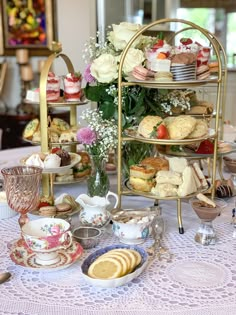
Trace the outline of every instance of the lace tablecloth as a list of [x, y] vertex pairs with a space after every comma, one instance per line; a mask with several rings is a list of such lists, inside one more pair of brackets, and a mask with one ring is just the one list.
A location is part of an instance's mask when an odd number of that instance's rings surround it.
[[[210, 314], [219, 315], [236, 314], [236, 301], [235, 297], [236, 287], [236, 269], [235, 265], [236, 257], [236, 239], [232, 238], [233, 227], [228, 221], [222, 223], [218, 220], [215, 226], [219, 239], [216, 245], [204, 247], [194, 242], [195, 229], [188, 229], [184, 235], [180, 235], [177, 231], [166, 233], [164, 242], [174, 256], [172, 262], [154, 260], [142, 274], [131, 282], [121, 287], [110, 289], [98, 288], [88, 285], [82, 277], [80, 267], [82, 260], [95, 249], [85, 251], [82, 258], [67, 269], [54, 272], [39, 272], [28, 270], [14, 264], [9, 257], [8, 242], [19, 237], [19, 229], [16, 217], [0, 221], [0, 272], [8, 270], [13, 274], [11, 280], [0, 285], [0, 314], [35, 315], [43, 314], [48, 315], [66, 315], [123, 314], [131, 315], [144, 314], [151, 314], [170, 315], [174, 314], [189, 315], [206, 315]], [[104, 246], [119, 242], [107, 232], [99, 246]], [[141, 246], [151, 245], [151, 238], [146, 244]]]

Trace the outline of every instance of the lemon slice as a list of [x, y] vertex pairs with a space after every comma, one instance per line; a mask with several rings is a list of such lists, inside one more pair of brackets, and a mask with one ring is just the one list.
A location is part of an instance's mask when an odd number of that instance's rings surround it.
[[105, 254], [104, 255], [120, 258], [121, 258], [122, 262], [122, 265], [124, 262], [124, 274], [126, 274], [130, 272], [131, 268], [131, 261], [129, 257], [130, 256], [128, 256], [124, 253], [117, 250], [112, 250], [110, 251]]
[[128, 266], [125, 258], [120, 255], [119, 255], [115, 253], [112, 253], [108, 252], [104, 254], [98, 258], [98, 260], [103, 259], [105, 258], [103, 257], [111, 257], [117, 259], [120, 263], [122, 267], [122, 272], [121, 276], [125, 275], [128, 271]]
[[136, 259], [136, 263], [135, 267], [139, 265], [142, 259], [142, 258], [139, 252], [135, 250], [131, 249], [128, 250], [135, 255]]
[[121, 252], [128, 256], [130, 260], [130, 272], [134, 271], [133, 270], [137, 265], [137, 260], [136, 256], [130, 249], [122, 248], [121, 249], [117, 249], [117, 251]]
[[117, 248], [118, 249], [114, 249], [108, 252], [107, 254], [110, 253], [116, 253], [124, 257], [127, 263], [129, 272], [136, 266], [136, 259], [134, 254], [130, 252], [129, 253], [129, 249]]
[[113, 257], [105, 256], [107, 257], [100, 257], [93, 262], [89, 267], [88, 272], [88, 276], [98, 279], [111, 279], [118, 278], [122, 275], [123, 271], [123, 267], [120, 261], [117, 259]]

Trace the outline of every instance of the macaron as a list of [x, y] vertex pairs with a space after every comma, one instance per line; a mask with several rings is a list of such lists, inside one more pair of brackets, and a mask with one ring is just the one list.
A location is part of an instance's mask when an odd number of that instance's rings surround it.
[[153, 72], [152, 72], [140, 65], [135, 67], [134, 66], [132, 73], [133, 77], [139, 80], [147, 80], [147, 78], [149, 78], [154, 77], [154, 76]]
[[68, 212], [72, 210], [72, 206], [70, 204], [63, 202], [64, 203], [57, 204], [56, 207], [57, 212]]
[[56, 215], [56, 212], [57, 210], [55, 206], [42, 206], [44, 207], [40, 207], [39, 210], [39, 214], [43, 216], [51, 216]]

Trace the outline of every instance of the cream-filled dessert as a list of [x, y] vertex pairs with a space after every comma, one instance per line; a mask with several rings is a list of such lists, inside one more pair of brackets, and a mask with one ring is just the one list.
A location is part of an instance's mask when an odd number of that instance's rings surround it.
[[43, 168], [44, 168], [44, 163], [40, 157], [39, 154], [33, 154], [26, 160], [25, 164], [28, 166], [37, 166]]
[[47, 168], [57, 168], [61, 166], [61, 158], [56, 154], [52, 153], [47, 155], [44, 161], [44, 167]]
[[68, 73], [64, 78], [64, 97], [66, 101], [80, 101], [81, 95], [81, 85], [82, 77], [79, 71], [75, 73]]
[[167, 44], [162, 40], [158, 39], [151, 49], [146, 50], [146, 56], [147, 60], [146, 63], [147, 69], [157, 72], [159, 71], [164, 72], [169, 72], [170, 70], [170, 66], [171, 62], [169, 58], [171, 51], [171, 46]]
[[58, 100], [60, 96], [60, 81], [59, 77], [54, 74], [53, 72], [49, 72], [47, 80], [47, 92], [46, 90], [47, 96], [47, 101], [58, 101]]

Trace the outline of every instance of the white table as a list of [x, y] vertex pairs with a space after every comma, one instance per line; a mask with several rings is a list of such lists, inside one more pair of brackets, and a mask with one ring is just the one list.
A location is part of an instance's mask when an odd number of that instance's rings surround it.
[[[124, 286], [112, 289], [105, 289], [92, 287], [85, 282], [81, 275], [80, 266], [84, 258], [96, 249], [85, 250], [82, 258], [66, 269], [54, 272], [39, 272], [23, 268], [14, 264], [9, 257], [8, 242], [21, 236], [16, 216], [12, 218], [0, 221], [0, 273], [7, 270], [13, 273], [10, 281], [0, 285], [0, 314], [23, 315], [52, 315], [56, 314], [61, 315], [85, 314], [92, 315], [99, 314], [104, 315], [113, 314], [136, 315], [147, 314], [170, 315], [174, 314], [189, 315], [231, 315], [236, 314], [236, 270], [235, 266], [236, 256], [236, 239], [232, 238], [233, 228], [231, 224], [231, 211], [233, 207], [233, 199], [231, 199], [225, 211], [215, 221], [215, 228], [220, 240], [214, 245], [204, 247], [194, 241], [194, 237], [199, 221], [187, 202], [182, 204], [183, 224], [186, 232], [181, 236], [177, 229], [176, 206], [176, 201], [160, 202], [167, 228], [164, 239], [164, 243], [174, 256], [172, 262], [154, 260], [144, 272], [136, 279]], [[0, 167], [18, 164], [20, 158], [38, 150], [34, 147], [25, 148], [0, 151]], [[85, 183], [70, 185], [55, 185], [55, 195], [67, 192], [75, 196], [87, 191]], [[151, 205], [154, 201], [139, 197], [125, 197], [123, 207], [128, 208], [141, 207]], [[97, 248], [116, 243], [119, 241], [108, 231]], [[115, 188], [116, 176], [110, 176], [113, 192]], [[153, 242], [150, 238], [146, 243], [140, 246], [147, 247]]]

